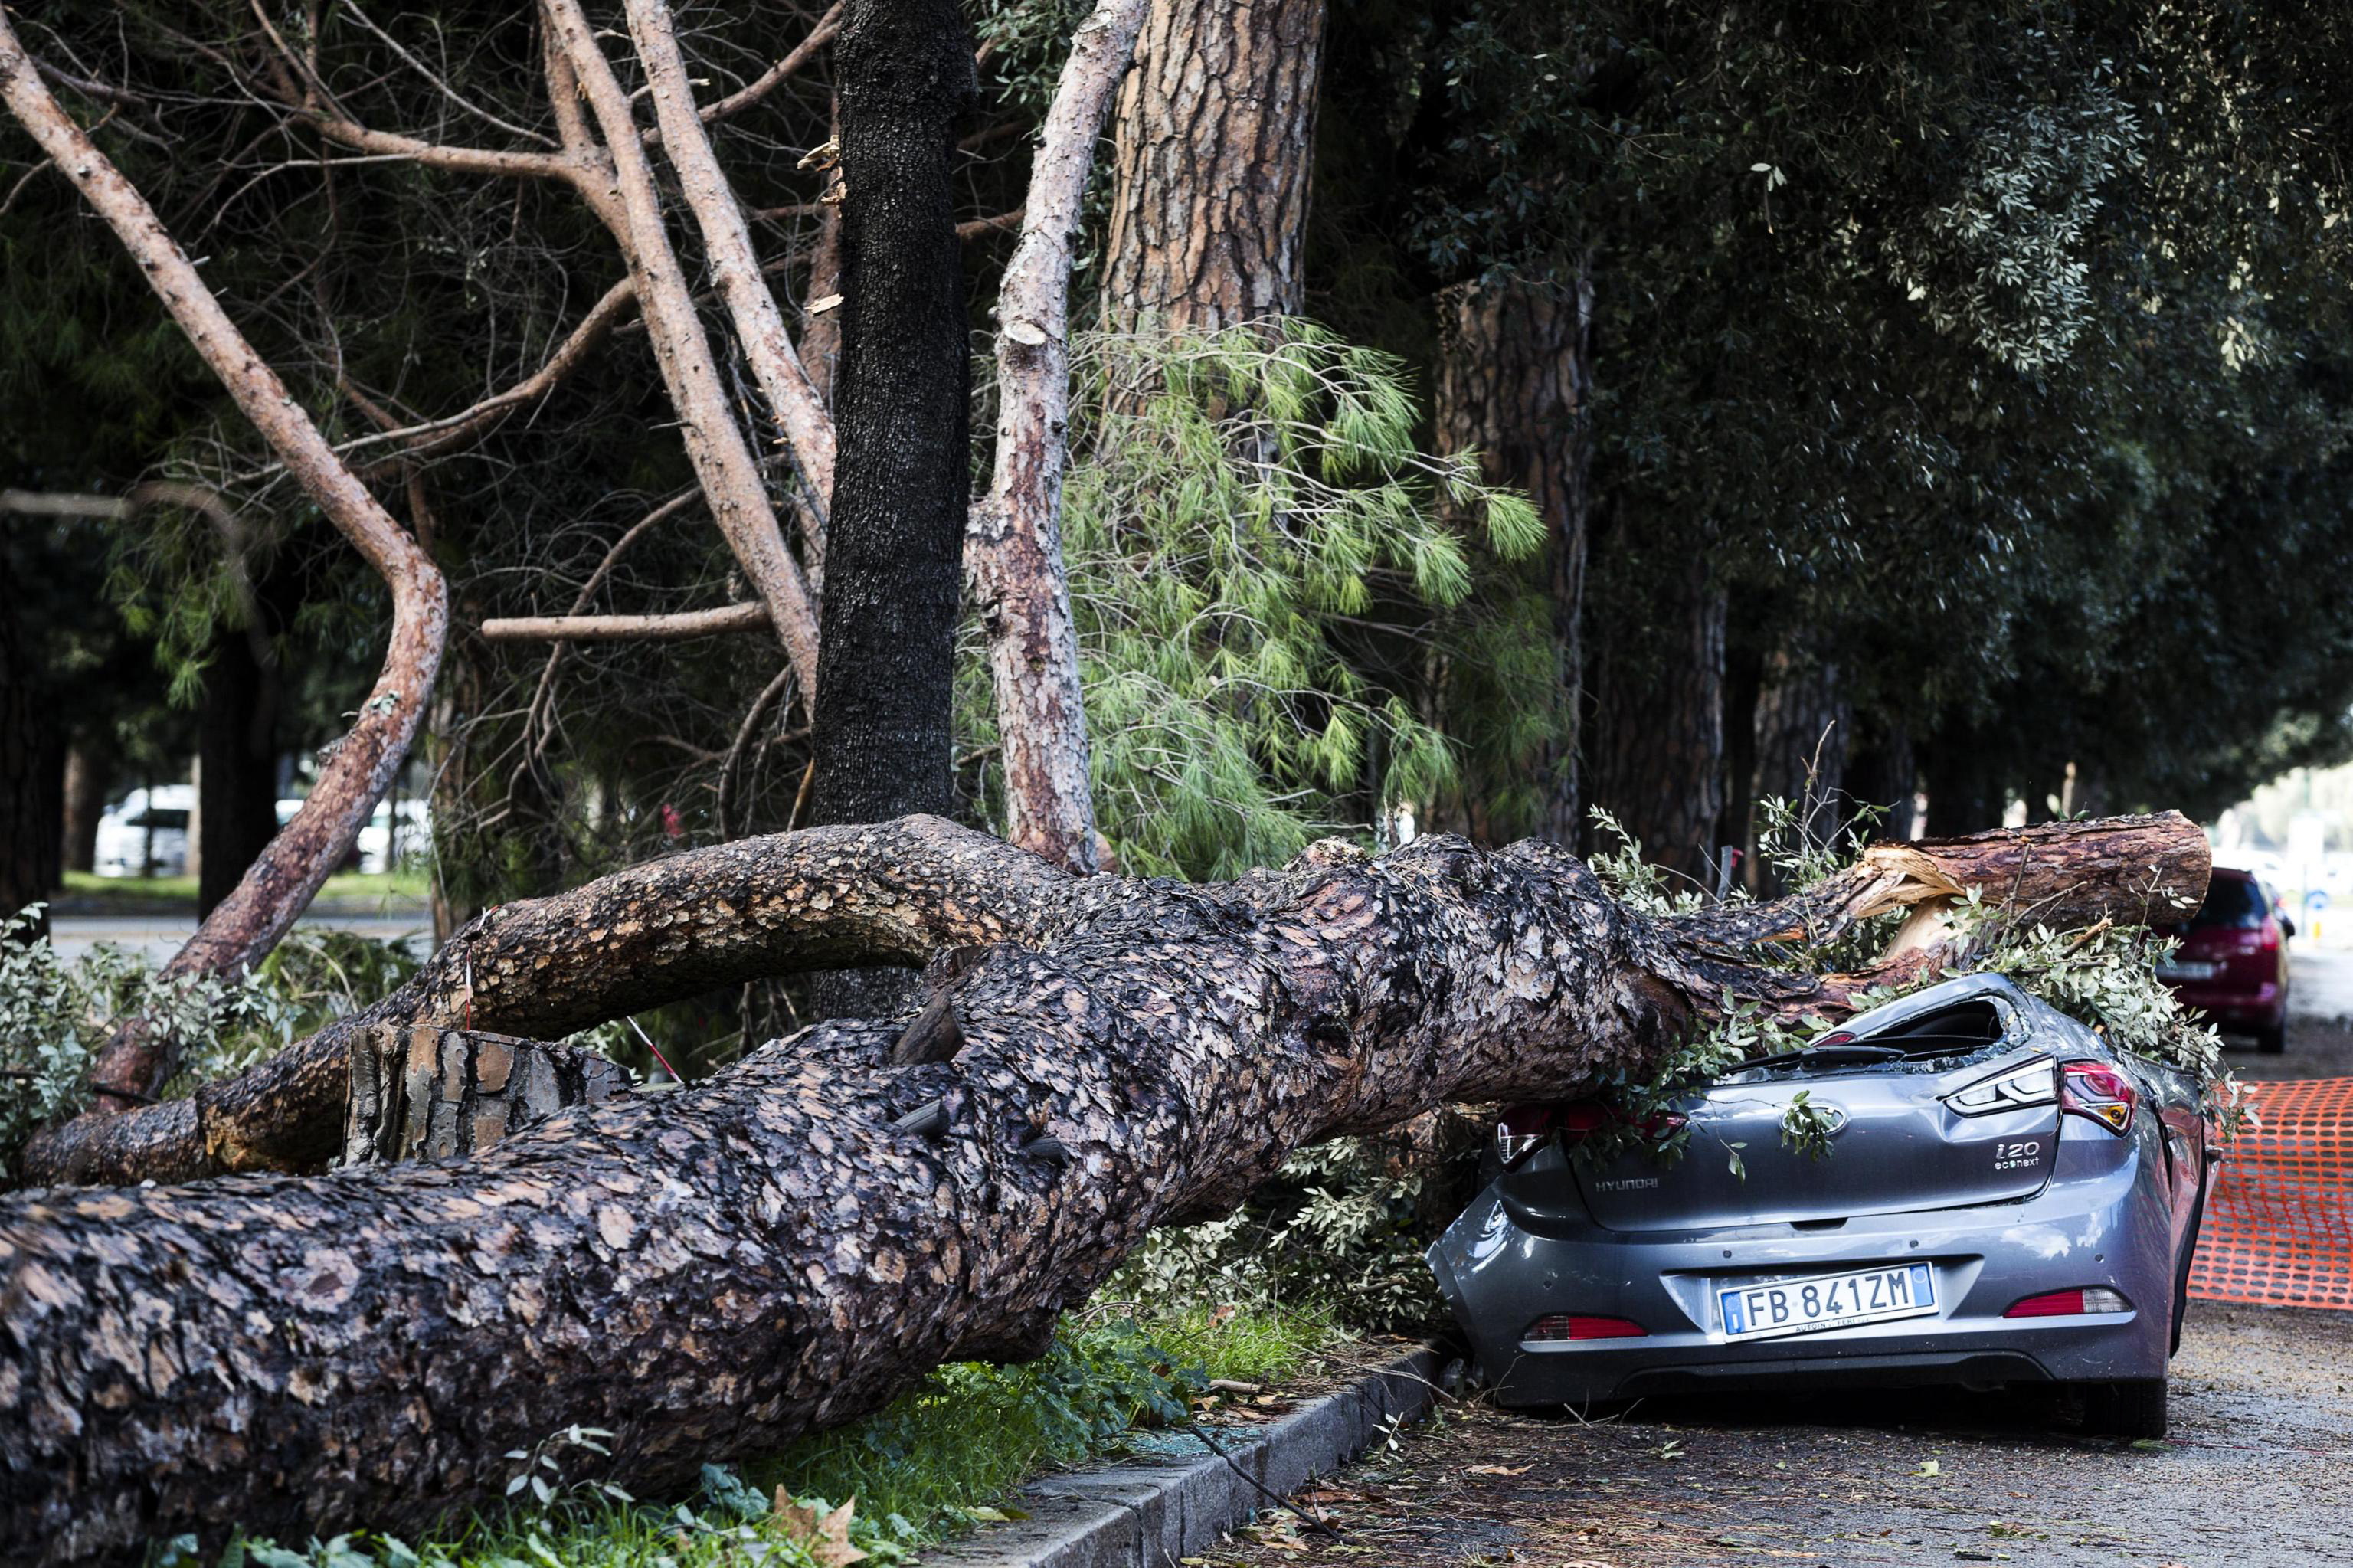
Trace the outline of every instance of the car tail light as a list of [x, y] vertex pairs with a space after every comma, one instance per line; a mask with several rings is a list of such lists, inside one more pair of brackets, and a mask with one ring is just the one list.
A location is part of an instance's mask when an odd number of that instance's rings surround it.
[[1504, 1110], [1500, 1117], [1495, 1132], [1497, 1152], [1503, 1165], [1507, 1169], [1516, 1164], [1556, 1128], [1558, 1115], [1556, 1107], [1546, 1106], [1514, 1106]]
[[1632, 1320], [1618, 1317], [1576, 1314], [1553, 1314], [1538, 1318], [1530, 1324], [1523, 1337], [1524, 1340], [1582, 1340], [1640, 1337], [1647, 1337], [1647, 1330]]
[[1968, 1086], [1945, 1097], [1944, 1103], [1960, 1115], [1972, 1116], [2051, 1104], [2059, 1097], [2053, 1060], [2043, 1057]]
[[2105, 1287], [2084, 1287], [2036, 1295], [2018, 1300], [2003, 1315], [2010, 1319], [2120, 1313], [2130, 1310], [2130, 1304], [2119, 1292]]
[[1608, 1108], [1597, 1102], [1582, 1101], [1561, 1105], [1523, 1105], [1507, 1107], [1500, 1117], [1495, 1132], [1497, 1153], [1506, 1170], [1515, 1165], [1549, 1137], [1558, 1135], [1564, 1142], [1573, 1144], [1603, 1127], [1611, 1118]]
[[2080, 1061], [2065, 1064], [2062, 1071], [2061, 1103], [2064, 1111], [2091, 1118], [2120, 1136], [2129, 1128], [2139, 1096], [2128, 1078], [2115, 1069], [2098, 1062]]

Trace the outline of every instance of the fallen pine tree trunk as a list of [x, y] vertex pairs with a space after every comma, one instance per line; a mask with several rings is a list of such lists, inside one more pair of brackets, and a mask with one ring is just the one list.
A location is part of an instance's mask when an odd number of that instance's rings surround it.
[[[771, 970], [932, 959], [933, 1000], [914, 1021], [833, 1022], [765, 1048], [701, 1086], [565, 1109], [465, 1159], [146, 1188], [33, 1191], [0, 1202], [0, 1561], [52, 1563], [134, 1557], [149, 1536], [246, 1528], [290, 1539], [362, 1524], [407, 1532], [503, 1495], [518, 1450], [574, 1422], [616, 1432], [610, 1471], [646, 1494], [874, 1407], [943, 1360], [1027, 1357], [1154, 1224], [1231, 1205], [1303, 1143], [1391, 1125], [1445, 1099], [1545, 1097], [1656, 1063], [1728, 992], [1788, 1014], [1835, 1016], [1863, 977], [1806, 978], [1761, 962], [1757, 941], [1835, 936], [1874, 913], [1938, 903], [1969, 888], [2059, 921], [2180, 917], [2204, 891], [2207, 845], [2195, 826], [2172, 814], [1873, 849], [1855, 869], [1774, 906], [1654, 918], [1618, 904], [1581, 863], [1544, 842], [1491, 852], [1437, 837], [1372, 861], [1337, 842], [1224, 886], [1069, 876], [1000, 842], [927, 818], [751, 841], [645, 865], [555, 899], [502, 909], [465, 956], [438, 959], [421, 990], [492, 1006], [501, 1027], [551, 1033], [719, 981], [756, 960]], [[346, 1032], [343, 1071], [380, 1084], [397, 1031]], [[1875, 974], [1934, 966], [1934, 942], [1912, 941]]]

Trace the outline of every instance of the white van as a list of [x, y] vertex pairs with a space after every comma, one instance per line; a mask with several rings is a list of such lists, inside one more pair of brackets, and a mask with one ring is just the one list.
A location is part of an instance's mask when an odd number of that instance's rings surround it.
[[96, 832], [94, 868], [98, 874], [110, 877], [176, 876], [186, 873], [193, 815], [197, 802], [193, 786], [175, 784], [131, 790], [122, 801], [101, 814]]

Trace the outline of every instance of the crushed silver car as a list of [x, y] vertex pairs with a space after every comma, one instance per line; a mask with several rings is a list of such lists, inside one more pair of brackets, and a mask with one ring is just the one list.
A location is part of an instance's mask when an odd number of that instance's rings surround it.
[[[1485, 1381], [1504, 1405], [1583, 1404], [1657, 1393], [1767, 1387], [2056, 1383], [2079, 1385], [2089, 1429], [2143, 1438], [2165, 1432], [2167, 1367], [2179, 1329], [2212, 1152], [2199, 1084], [2184, 1072], [2126, 1054], [1998, 975], [1953, 979], [1862, 1015], [1806, 1049], [1747, 1062], [1673, 1104], [1690, 1136], [1683, 1159], [1663, 1165], [1648, 1150], [1577, 1153], [1617, 1113], [1595, 1102], [1511, 1108], [1497, 1128], [1497, 1177], [1426, 1255]], [[1827, 1154], [1784, 1143], [1784, 1110], [1802, 1091], [1830, 1139]]]

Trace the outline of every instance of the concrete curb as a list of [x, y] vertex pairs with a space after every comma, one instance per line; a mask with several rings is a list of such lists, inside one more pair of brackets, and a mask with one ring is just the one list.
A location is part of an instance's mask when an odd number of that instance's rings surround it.
[[[1050, 1476], [1026, 1487], [1020, 1501], [1029, 1519], [987, 1527], [971, 1537], [920, 1554], [923, 1568], [1174, 1568], [1180, 1558], [1204, 1551], [1268, 1500], [1189, 1434], [1176, 1434], [1170, 1446], [1188, 1455], [1129, 1460], [1091, 1470]], [[1211, 1429], [1236, 1466], [1279, 1498], [1317, 1477], [1330, 1474], [1365, 1450], [1392, 1417], [1416, 1418], [1430, 1407], [1440, 1362], [1437, 1351], [1425, 1348], [1258, 1427]]]

